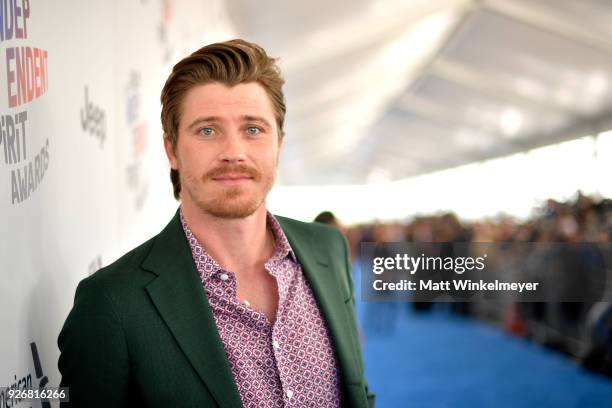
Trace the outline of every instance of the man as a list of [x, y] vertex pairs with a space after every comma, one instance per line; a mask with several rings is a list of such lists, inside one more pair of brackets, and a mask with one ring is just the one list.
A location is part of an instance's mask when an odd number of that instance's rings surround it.
[[373, 397], [367, 390], [354, 314], [354, 298], [346, 242], [336, 229], [273, 216], [266, 211], [265, 200], [274, 182], [282, 138], [285, 107], [280, 72], [275, 63], [259, 46], [240, 39], [206, 46], [176, 64], [161, 94], [164, 144], [170, 163], [175, 197], [182, 202], [177, 214], [160, 234], [78, 284], [73, 307], [59, 336], [61, 385], [70, 388], [70, 405], [81, 407], [300, 407], [373, 406]]

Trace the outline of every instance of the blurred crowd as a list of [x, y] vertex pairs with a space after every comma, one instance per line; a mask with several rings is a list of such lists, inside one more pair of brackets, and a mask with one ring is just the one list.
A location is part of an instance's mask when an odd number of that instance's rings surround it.
[[540, 208], [534, 210], [534, 215], [529, 220], [522, 222], [507, 216], [468, 223], [462, 223], [454, 213], [417, 217], [406, 223], [395, 223], [387, 224], [379, 223], [353, 226], [345, 229], [354, 257], [359, 255], [359, 243], [366, 240], [386, 242], [398, 241], [447, 242], [585, 242], [608, 243], [612, 241], [612, 199], [597, 199], [578, 193], [574, 201], [560, 202], [550, 199]]
[[[505, 256], [503, 270], [494, 272], [500, 274], [516, 273], [519, 279], [546, 273], [537, 261], [546, 258], [555, 260], [557, 267], [566, 270], [557, 286], [567, 292], [576, 292], [579, 284], [595, 295], [582, 301], [578, 295], [574, 301], [525, 302], [517, 298], [446, 303], [444, 298], [427, 302], [408, 302], [409, 306], [419, 313], [426, 313], [434, 308], [445, 307], [453, 313], [488, 321], [513, 334], [558, 350], [577, 360], [584, 366], [612, 377], [612, 304], [607, 300], [612, 299], [612, 200], [589, 197], [578, 192], [573, 200], [561, 202], [550, 199], [542, 206], [536, 209], [528, 220], [522, 221], [506, 216], [472, 222], [463, 222], [453, 213], [416, 217], [405, 223], [375, 223], [342, 228], [331, 213], [325, 212], [318, 217], [317, 221], [335, 225], [343, 230], [349, 242], [354, 263], [359, 264], [360, 242], [465, 243], [469, 246], [482, 243], [499, 243], [498, 258]], [[512, 265], [520, 255], [511, 245], [525, 243], [522, 248], [538, 248], [528, 243], [569, 243], [562, 248], [577, 248], [558, 252], [552, 249], [536, 254], [535, 261], [528, 263], [529, 267], [513, 272]], [[398, 305], [394, 305], [388, 309], [391, 314]], [[558, 294], [559, 298], [565, 300], [569, 297]]]

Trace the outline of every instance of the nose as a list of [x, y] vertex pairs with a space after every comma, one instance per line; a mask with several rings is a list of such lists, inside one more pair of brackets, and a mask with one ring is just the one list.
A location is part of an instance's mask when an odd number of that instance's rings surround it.
[[219, 155], [219, 160], [230, 163], [233, 162], [244, 162], [246, 159], [246, 154], [244, 150], [245, 147], [243, 142], [240, 138], [237, 132], [233, 132], [228, 135], [223, 145]]

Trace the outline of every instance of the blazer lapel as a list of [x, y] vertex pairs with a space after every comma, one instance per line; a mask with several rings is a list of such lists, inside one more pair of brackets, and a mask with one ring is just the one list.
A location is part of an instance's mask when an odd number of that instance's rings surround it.
[[151, 252], [141, 266], [158, 276], [146, 288], [158, 311], [168, 326], [182, 350], [215, 399], [221, 407], [242, 407], [240, 397], [221, 341], [216, 326], [210, 306], [207, 300], [177, 212], [174, 217], [163, 231], [156, 237]]
[[345, 382], [354, 384], [361, 382], [354, 348], [356, 344], [351, 328], [348, 323], [351, 319], [341, 292], [337, 273], [329, 268], [328, 251], [321, 242], [314, 237], [311, 231], [300, 227], [295, 222], [288, 222], [282, 217], [276, 217], [281, 225], [286, 236], [301, 266], [304, 273], [310, 284], [323, 316], [327, 324]]

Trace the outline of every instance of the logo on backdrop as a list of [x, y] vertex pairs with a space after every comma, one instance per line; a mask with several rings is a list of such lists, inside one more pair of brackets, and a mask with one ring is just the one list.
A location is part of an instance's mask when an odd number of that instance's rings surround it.
[[[44, 389], [48, 382], [48, 377], [44, 375], [36, 344], [35, 342], [31, 342], [30, 345], [35, 373], [35, 377], [38, 384], [33, 383], [33, 375], [29, 372], [19, 378], [15, 375], [10, 385], [0, 390], [0, 407], [11, 407], [15, 406], [21, 402], [21, 399], [9, 398], [6, 392], [10, 390]], [[42, 400], [42, 408], [51, 408], [50, 402], [47, 400]]]
[[[9, 107], [16, 107], [27, 103], [43, 95], [48, 89], [47, 63], [48, 55], [46, 50], [39, 48], [27, 46], [6, 47], [7, 86]], [[28, 38], [28, 26], [30, 14], [29, 0], [0, 1], [0, 41], [17, 40], [24, 40]]]
[[129, 73], [128, 81], [125, 87], [126, 101], [126, 124], [129, 129], [131, 134], [131, 139], [132, 155], [126, 168], [128, 189], [134, 193], [134, 205], [137, 210], [141, 209], [146, 199], [148, 190], [148, 179], [143, 175], [142, 160], [148, 144], [148, 130], [146, 122], [141, 118], [141, 81], [139, 71], [133, 70]]
[[100, 146], [102, 149], [106, 136], [106, 115], [104, 110], [93, 103], [89, 98], [89, 91], [87, 86], [84, 87], [84, 105], [80, 112], [80, 116], [82, 129], [100, 141]]
[[[20, 44], [23, 40], [27, 40], [30, 14], [30, 0], [0, 1], [0, 42], [13, 41], [19, 45], [5, 48], [6, 83], [8, 107], [13, 108], [21, 107], [44, 95], [48, 88], [48, 53], [45, 49]], [[11, 185], [11, 204], [19, 204], [28, 199], [41, 183], [49, 164], [49, 142], [48, 138], [32, 150], [26, 123], [29, 119], [27, 109], [22, 111], [0, 115], [0, 155], [3, 159], [4, 164], [9, 166], [9, 181]]]

